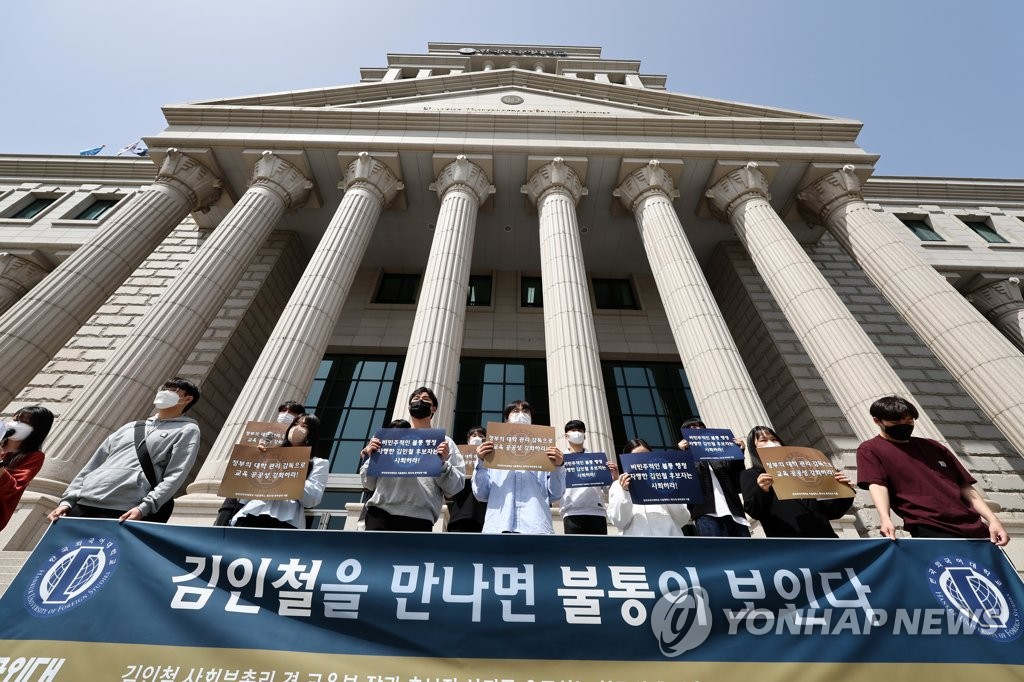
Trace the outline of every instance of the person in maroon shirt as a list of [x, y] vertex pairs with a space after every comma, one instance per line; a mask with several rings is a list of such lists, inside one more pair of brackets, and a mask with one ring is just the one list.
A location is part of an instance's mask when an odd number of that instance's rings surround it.
[[973, 485], [976, 481], [945, 446], [931, 439], [912, 437], [915, 421], [919, 414], [913, 403], [897, 396], [888, 396], [875, 400], [869, 411], [880, 431], [879, 435], [862, 443], [857, 449], [858, 485], [869, 492], [880, 517], [882, 535], [894, 539], [896, 529], [890, 517], [890, 508], [903, 518], [905, 528], [913, 537], [950, 538], [989, 538], [995, 545], [1004, 546], [1009, 542], [1009, 534]]

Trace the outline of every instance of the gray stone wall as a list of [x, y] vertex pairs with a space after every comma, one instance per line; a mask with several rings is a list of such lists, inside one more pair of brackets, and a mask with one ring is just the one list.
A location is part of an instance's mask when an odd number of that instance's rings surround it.
[[[910, 398], [926, 409], [990, 501], [1000, 505], [1003, 521], [1018, 522], [1024, 518], [1024, 462], [902, 319], [857, 266], [830, 236], [806, 249], [813, 260], [912, 393]], [[833, 454], [855, 480], [855, 450], [858, 441], [843, 420], [816, 368], [810, 361], [741, 245], [725, 242], [716, 249], [707, 277], [767, 410], [780, 434], [789, 442], [806, 444]], [[855, 508], [862, 532], [871, 532], [879, 523], [866, 493], [859, 493]]]
[[50, 408], [58, 417], [102, 364], [109, 358], [120, 341], [128, 334], [148, 308], [158, 297], [202, 243], [207, 233], [198, 229], [189, 218], [176, 228], [107, 301], [82, 326], [79, 331], [54, 357], [5, 410], [6, 414], [19, 406], [38, 403]]
[[841, 415], [815, 368], [741, 245], [735, 242], [722, 244], [715, 252], [706, 276], [748, 370], [775, 428], [786, 442], [797, 443], [842, 456], [842, 450], [849, 450], [855, 440], [852, 431]]
[[[265, 243], [182, 368], [181, 375], [199, 379], [204, 398], [194, 411], [201, 428], [200, 465], [211, 447], [246, 381], [302, 273], [306, 258], [297, 235], [291, 232], [275, 232]], [[281, 400], [289, 399], [304, 400], [305, 396], [282, 396]], [[199, 470], [198, 463], [192, 474]]]
[[[202, 431], [200, 459], [204, 458], [301, 274], [306, 258], [297, 235], [279, 230], [268, 239], [178, 374], [199, 383], [204, 398], [190, 414], [199, 421]], [[129, 334], [141, 317], [198, 249], [209, 233], [187, 219], [168, 236], [154, 252], [123, 284], [7, 408], [8, 413], [18, 406], [38, 403], [46, 406], [59, 416], [81, 391], [98, 367], [111, 356], [120, 341]], [[140, 417], [147, 412], [146, 406], [139, 405]]]
[[828, 236], [807, 250], [847, 306], [914, 395], [912, 399], [927, 411], [969, 471], [978, 479], [978, 486], [988, 499], [1002, 507], [1002, 516], [1024, 518], [1024, 461], [937, 359], [834, 240]]

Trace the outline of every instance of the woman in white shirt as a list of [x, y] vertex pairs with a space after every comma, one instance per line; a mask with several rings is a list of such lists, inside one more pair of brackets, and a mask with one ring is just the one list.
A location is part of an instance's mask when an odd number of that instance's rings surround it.
[[[690, 521], [690, 515], [685, 504], [650, 504], [646, 505], [634, 504], [629, 492], [630, 474], [622, 473], [609, 489], [608, 520], [625, 536], [684, 536], [683, 527]], [[629, 453], [650, 452], [650, 446], [642, 439], [635, 439], [628, 442], [626, 448]]]
[[311, 450], [302, 497], [298, 500], [239, 500], [244, 503], [240, 510], [231, 520], [231, 526], [240, 527], [283, 528], [295, 529], [306, 528], [304, 510], [317, 505], [321, 500], [327, 483], [329, 464], [327, 459], [317, 456], [317, 446], [321, 423], [315, 415], [301, 415], [295, 419], [287, 432], [283, 446], [309, 446]]

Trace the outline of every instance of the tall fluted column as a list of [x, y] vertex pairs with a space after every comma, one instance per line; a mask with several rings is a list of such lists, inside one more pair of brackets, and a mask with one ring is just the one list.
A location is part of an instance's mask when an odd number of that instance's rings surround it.
[[108, 434], [126, 422], [151, 412], [151, 399], [162, 382], [177, 372], [214, 318], [267, 237], [286, 210], [303, 205], [313, 183], [286, 160], [268, 151], [256, 163], [251, 185], [161, 297], [152, 306], [59, 419], [47, 443], [48, 460], [33, 486], [59, 494]]
[[702, 419], [709, 425], [730, 429], [737, 435], [745, 434], [753, 425], [770, 425], [770, 421], [684, 231], [683, 226], [672, 204], [672, 198], [677, 195], [671, 176], [653, 159], [649, 164], [630, 173], [614, 192], [624, 205], [633, 212], [679, 353]]
[[[754, 162], [732, 171], [705, 192], [712, 210], [720, 220], [731, 223], [773, 296], [800, 340], [843, 414], [859, 438], [868, 439], [878, 434], [869, 412], [870, 404], [881, 396], [895, 394], [909, 396], [909, 391], [866, 334], [770, 204], [767, 179]], [[922, 411], [917, 430], [918, 435], [942, 439], [936, 427]]]
[[0, 314], [12, 306], [42, 280], [49, 270], [32, 260], [5, 252], [0, 252]]
[[1020, 350], [1024, 352], [1024, 298], [1021, 291], [1020, 280], [1015, 276], [986, 285], [972, 292], [966, 298]]
[[445, 167], [431, 187], [442, 201], [435, 228], [399, 388], [395, 418], [408, 418], [405, 399], [418, 386], [428, 386], [437, 394], [441, 409], [433, 421], [437, 427], [450, 431], [453, 421], [460, 359], [464, 335], [466, 300], [478, 210], [494, 189], [483, 170], [462, 155]]
[[196, 159], [171, 149], [164, 160], [153, 185], [132, 197], [103, 223], [95, 235], [56, 268], [0, 318], [0, 405], [4, 405], [14, 398], [159, 244], [189, 213], [209, 206], [219, 197], [221, 184], [219, 179]]
[[176, 506], [176, 515], [201, 515], [203, 506], [216, 496], [230, 453], [248, 420], [270, 420], [282, 400], [307, 396], [318, 366], [323, 357], [381, 212], [394, 198], [403, 185], [387, 166], [364, 152], [347, 166], [344, 179], [339, 186], [345, 193], [262, 352], [194, 482]]
[[798, 198], [813, 221], [827, 228], [893, 306], [1020, 454], [1024, 452], [1024, 356], [936, 271], [894, 233], [888, 224], [864, 202], [853, 166], [848, 165], [815, 181], [800, 192]]
[[600, 448], [610, 456], [614, 447], [593, 317], [580, 241], [576, 205], [586, 191], [576, 173], [559, 157], [532, 174], [523, 190], [538, 209], [543, 295], [546, 359], [551, 420], [557, 431], [570, 419], [581, 419], [587, 425], [588, 441], [597, 452]]

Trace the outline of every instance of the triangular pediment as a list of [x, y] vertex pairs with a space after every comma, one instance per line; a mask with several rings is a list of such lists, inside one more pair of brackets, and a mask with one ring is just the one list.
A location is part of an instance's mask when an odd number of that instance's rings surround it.
[[843, 119], [790, 110], [746, 104], [518, 69], [499, 70], [360, 84], [331, 88], [286, 92], [188, 103], [184, 107], [304, 108], [416, 113], [453, 113], [516, 114], [634, 117], [719, 117], [735, 119], [780, 119], [814, 121], [847, 121]]

